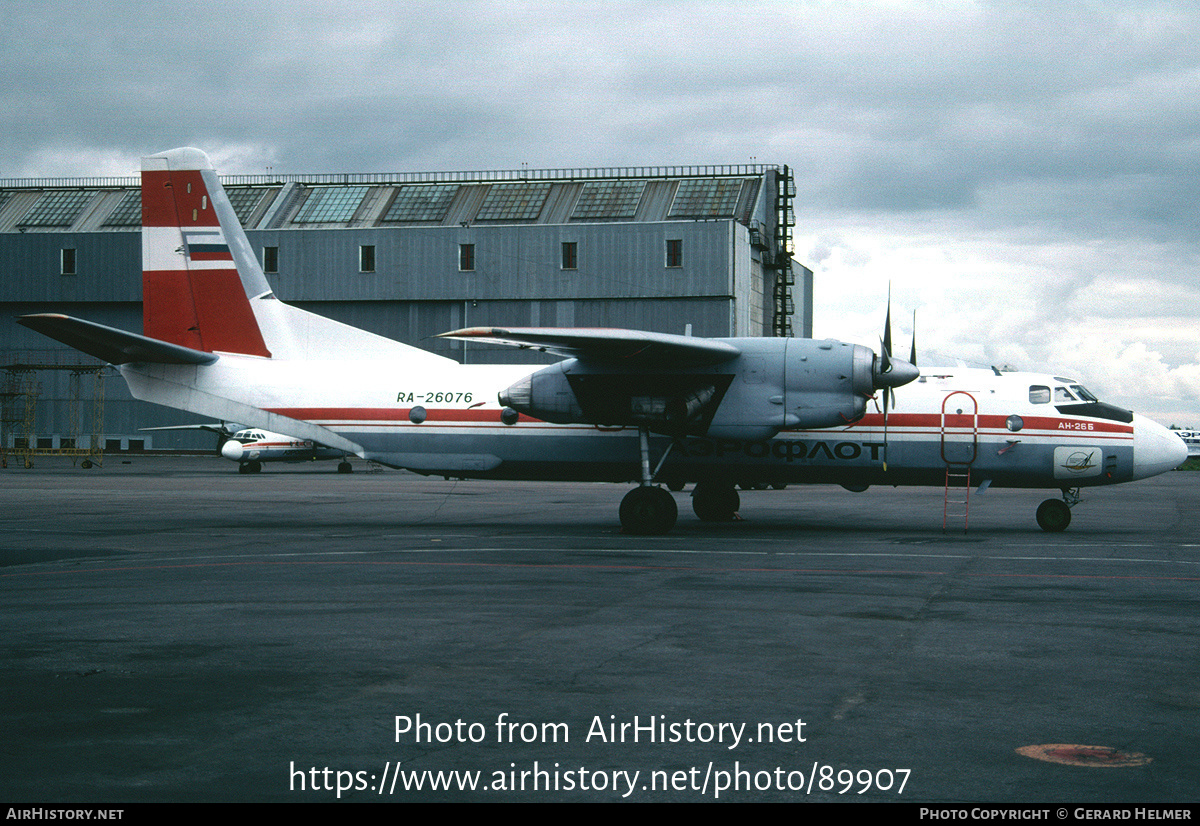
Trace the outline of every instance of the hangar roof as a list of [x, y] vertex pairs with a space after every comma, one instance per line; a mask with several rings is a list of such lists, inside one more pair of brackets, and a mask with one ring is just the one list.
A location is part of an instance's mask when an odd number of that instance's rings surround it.
[[[744, 165], [414, 173], [374, 173], [303, 175], [246, 175], [221, 177], [237, 215], [247, 229], [443, 226], [482, 224], [540, 224], [733, 220], [749, 225], [762, 213], [773, 211], [780, 179], [792, 185], [784, 166]], [[29, 231], [81, 232], [133, 230], [140, 228], [140, 178], [0, 179], [0, 232]]]

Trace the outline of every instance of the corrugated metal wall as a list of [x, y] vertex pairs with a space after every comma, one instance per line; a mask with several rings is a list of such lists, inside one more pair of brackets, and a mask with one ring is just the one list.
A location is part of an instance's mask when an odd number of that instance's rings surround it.
[[[761, 250], [752, 244], [752, 231], [769, 237], [775, 218], [773, 173], [744, 179], [734, 216], [706, 220], [666, 220], [680, 181], [648, 177], [632, 220], [571, 221], [572, 211], [585, 185], [581, 181], [555, 180], [535, 222], [473, 222], [493, 184], [480, 182], [461, 185], [443, 219], [422, 225], [381, 223], [381, 218], [399, 189], [396, 185], [371, 185], [351, 220], [333, 226], [292, 223], [314, 189], [298, 182], [270, 185], [246, 219], [249, 240], [260, 256], [265, 247], [277, 248], [278, 271], [267, 276], [279, 297], [300, 307], [402, 341], [474, 363], [546, 363], [554, 358], [522, 351], [429, 338], [437, 333], [464, 326], [592, 326], [642, 329], [716, 337], [770, 334], [770, 272], [763, 267]], [[140, 233], [135, 229], [104, 226], [104, 218], [121, 203], [129, 189], [97, 189], [70, 228], [17, 226], [22, 216], [39, 201], [40, 191], [11, 189], [0, 202], [0, 312], [9, 318], [26, 312], [63, 312], [125, 329], [141, 331]], [[213, 437], [191, 433], [141, 434], [137, 428], [191, 422], [191, 416], [131, 400], [122, 381], [108, 378], [105, 429], [110, 438], [145, 439], [148, 446], [207, 448]], [[43, 353], [56, 344], [14, 323], [0, 323], [0, 364]], [[60, 374], [44, 381], [38, 432], [53, 433], [65, 428], [67, 380]], [[809, 313], [800, 332], [811, 328], [811, 271], [798, 289], [798, 310]], [[474, 244], [474, 271], [460, 271], [459, 247]], [[360, 248], [374, 247], [374, 272], [360, 272]], [[62, 249], [74, 249], [75, 274], [62, 274]], [[679, 242], [682, 256], [676, 267], [667, 261], [667, 242]], [[575, 244], [573, 267], [563, 268], [564, 243]]]

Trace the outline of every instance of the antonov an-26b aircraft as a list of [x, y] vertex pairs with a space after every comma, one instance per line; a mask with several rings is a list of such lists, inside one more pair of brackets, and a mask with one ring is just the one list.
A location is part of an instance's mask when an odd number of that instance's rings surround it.
[[141, 428], [142, 431], [162, 431], [201, 430], [217, 434], [219, 438], [217, 451], [222, 457], [238, 463], [239, 473], [261, 473], [263, 463], [274, 462], [296, 463], [340, 458], [338, 473], [351, 473], [353, 468], [346, 458], [346, 451], [330, 449], [306, 439], [297, 439], [285, 434], [276, 433], [258, 428], [241, 428], [235, 431], [230, 429], [225, 422], [210, 424], [199, 424]]
[[567, 360], [531, 371], [530, 366], [462, 364], [289, 306], [274, 296], [206, 154], [186, 147], [145, 158], [142, 171], [144, 336], [57, 314], [23, 315], [20, 323], [119, 367], [135, 398], [293, 436], [386, 465], [425, 474], [502, 479], [638, 482], [619, 505], [620, 524], [628, 533], [657, 534], [672, 530], [678, 515], [670, 488], [694, 481], [693, 510], [701, 520], [732, 520], [739, 510], [738, 484], [836, 483], [857, 491], [874, 484], [970, 487], [1003, 486], [1062, 490], [1063, 497], [1042, 502], [1037, 520], [1045, 530], [1063, 530], [1082, 487], [1128, 482], [1168, 471], [1186, 459], [1185, 444], [1162, 425], [1098, 400], [1075, 380], [1048, 375], [953, 369], [920, 376], [913, 362], [892, 357], [888, 328], [880, 351], [839, 341], [778, 338], [707, 339], [627, 330], [470, 328], [441, 334], [446, 337], [531, 348], [565, 356]]

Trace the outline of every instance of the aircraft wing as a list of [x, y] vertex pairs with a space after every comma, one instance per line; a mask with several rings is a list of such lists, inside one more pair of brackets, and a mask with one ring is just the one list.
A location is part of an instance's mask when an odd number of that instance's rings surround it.
[[718, 364], [740, 355], [740, 349], [727, 342], [710, 339], [623, 329], [529, 328], [508, 328], [476, 327], [441, 333], [437, 337], [505, 345], [547, 352], [582, 360], [624, 364], [638, 367], [665, 364], [680, 366], [696, 366]]
[[192, 349], [95, 323], [55, 313], [21, 315], [16, 322], [108, 363], [117, 365], [136, 362], [176, 364], [211, 364], [219, 358], [215, 354]]

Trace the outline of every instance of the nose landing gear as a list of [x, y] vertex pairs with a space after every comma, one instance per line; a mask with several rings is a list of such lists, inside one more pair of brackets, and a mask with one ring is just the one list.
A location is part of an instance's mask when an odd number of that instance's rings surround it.
[[1036, 512], [1036, 521], [1043, 531], [1050, 532], [1061, 532], [1069, 526], [1071, 519], [1071, 508], [1080, 502], [1079, 489], [1063, 488], [1063, 499], [1048, 499], [1041, 503]]

